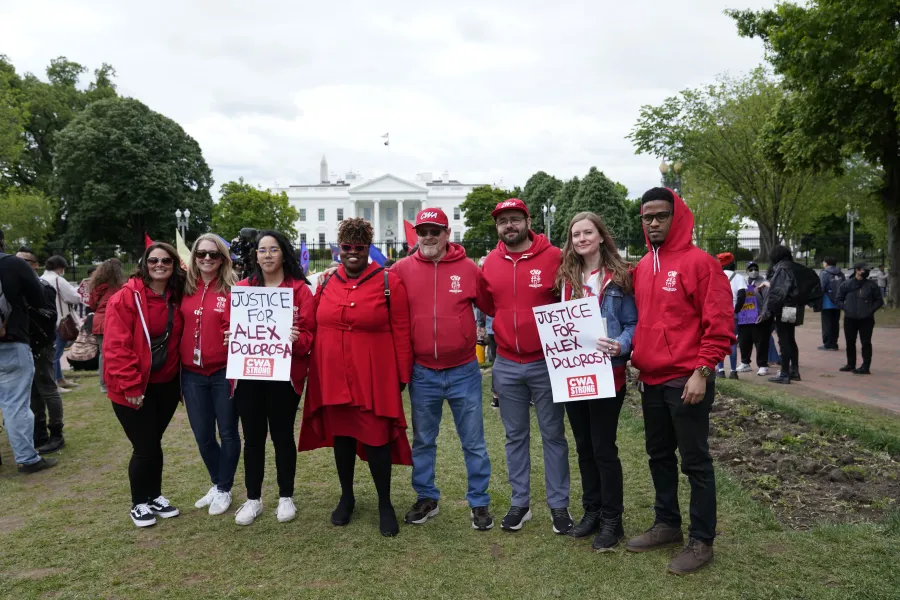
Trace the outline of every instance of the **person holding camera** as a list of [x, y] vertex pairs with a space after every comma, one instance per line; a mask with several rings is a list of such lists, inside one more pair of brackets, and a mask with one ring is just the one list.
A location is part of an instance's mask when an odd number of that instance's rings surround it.
[[133, 448], [128, 470], [132, 498], [131, 519], [137, 527], [156, 525], [156, 517], [167, 518], [178, 516], [179, 512], [162, 494], [163, 453], [160, 441], [181, 399], [179, 346], [184, 325], [180, 304], [186, 276], [175, 248], [165, 243], [157, 242], [150, 245], [144, 252], [139, 269], [107, 303], [103, 346], [104, 364], [104, 378], [114, 411]]

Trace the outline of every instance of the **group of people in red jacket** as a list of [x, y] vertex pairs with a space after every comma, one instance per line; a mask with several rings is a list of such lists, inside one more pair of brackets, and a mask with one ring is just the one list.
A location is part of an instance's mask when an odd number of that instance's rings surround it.
[[[297, 452], [332, 446], [342, 494], [330, 518], [335, 527], [349, 525], [355, 508], [354, 470], [357, 457], [368, 463], [378, 497], [379, 531], [387, 537], [400, 533], [391, 498], [391, 465], [411, 465], [416, 501], [404, 517], [408, 524], [422, 524], [437, 515], [440, 493], [435, 484], [436, 442], [444, 401], [450, 406], [466, 463], [471, 527], [484, 531], [494, 527], [488, 490], [491, 468], [484, 437], [481, 374], [475, 355], [476, 331], [473, 306], [492, 317], [497, 353], [492, 372], [504, 428], [511, 502], [500, 528], [514, 533], [532, 518], [530, 491], [530, 410], [534, 407], [543, 444], [547, 500], [554, 533], [593, 538], [593, 549], [611, 551], [624, 539], [622, 469], [616, 445], [616, 428], [625, 393], [626, 361], [638, 368], [651, 473], [656, 491], [654, 526], [625, 544], [627, 550], [641, 552], [684, 543], [679, 507], [677, 449], [691, 488], [689, 540], [667, 568], [674, 573], [690, 573], [710, 563], [716, 524], [715, 480], [707, 440], [716, 366], [734, 343], [730, 286], [714, 258], [692, 245], [693, 214], [671, 189], [653, 188], [642, 197], [642, 219], [650, 253], [633, 268], [622, 259], [601, 217], [591, 212], [578, 213], [570, 222], [562, 250], [532, 231], [528, 207], [518, 198], [499, 203], [492, 213], [500, 240], [480, 269], [459, 244], [451, 243], [449, 221], [441, 209], [425, 208], [416, 216], [417, 250], [386, 270], [368, 259], [374, 231], [365, 219], [345, 219], [339, 228], [340, 265], [324, 273], [313, 297], [290, 241], [277, 231], [260, 231], [252, 275], [236, 283], [227, 247], [216, 235], [204, 234], [194, 244], [186, 271], [173, 247], [158, 242], [146, 248], [139, 271], [107, 303], [104, 342], [104, 379], [115, 413], [134, 449], [129, 466], [134, 524], [143, 527], [180, 513], [162, 493], [162, 436], [182, 396], [212, 487], [195, 505], [217, 515], [228, 511], [240, 450], [239, 421], [243, 431], [247, 499], [235, 514], [236, 523], [249, 526], [261, 513], [266, 434], [272, 433], [279, 492], [277, 520], [290, 522], [296, 514], [293, 498]], [[590, 296], [596, 296], [608, 329], [596, 348], [611, 358], [617, 390], [616, 397], [565, 403], [555, 403], [532, 307]], [[291, 382], [226, 380], [230, 290], [233, 284], [292, 288], [294, 299]], [[564, 414], [569, 413], [582, 478], [584, 515], [576, 525], [569, 512], [569, 467]], [[410, 447], [401, 394], [409, 386], [414, 441]], [[298, 443], [293, 429], [305, 384], [306, 391]]]

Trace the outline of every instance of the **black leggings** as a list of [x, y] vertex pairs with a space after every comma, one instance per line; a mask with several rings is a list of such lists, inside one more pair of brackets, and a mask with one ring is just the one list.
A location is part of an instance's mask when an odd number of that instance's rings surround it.
[[781, 372], [785, 373], [798, 372], [799, 367], [798, 360], [799, 356], [795, 333], [796, 325], [791, 323], [784, 323], [780, 321], [776, 321], [776, 329], [778, 336], [781, 354]]
[[[390, 445], [386, 444], [381, 446], [373, 446], [365, 445], [366, 455], [372, 477], [377, 491], [379, 508], [392, 508], [390, 493], [391, 489], [391, 471], [392, 467]], [[357, 441], [354, 437], [340, 436], [334, 436], [334, 456], [342, 491], [342, 497], [349, 500], [354, 498], [353, 484], [356, 456]]]
[[769, 344], [771, 332], [771, 321], [758, 324], [738, 325], [738, 341], [740, 349], [741, 363], [750, 365], [754, 345], [756, 348], [757, 355], [756, 360], [757, 367], [768, 367], [768, 362]]

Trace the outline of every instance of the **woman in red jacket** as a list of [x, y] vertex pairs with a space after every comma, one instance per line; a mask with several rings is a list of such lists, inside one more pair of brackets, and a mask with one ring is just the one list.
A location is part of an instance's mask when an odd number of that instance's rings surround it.
[[101, 391], [105, 394], [107, 390], [103, 376], [103, 362], [102, 343], [104, 332], [105, 316], [109, 299], [123, 286], [126, 281], [123, 265], [118, 259], [112, 258], [105, 261], [94, 271], [89, 282], [89, 306], [94, 313], [92, 328], [92, 333], [97, 339], [98, 347], [100, 347], [99, 358], [100, 383]]
[[[180, 353], [182, 369], [182, 389], [189, 421], [202, 457], [213, 485], [206, 494], [195, 503], [196, 508], [208, 508], [209, 515], [221, 515], [228, 509], [232, 501], [231, 491], [240, 454], [240, 441], [237, 409], [226, 377], [227, 351], [224, 338], [229, 326], [225, 313], [230, 289], [236, 280], [228, 248], [216, 234], [207, 233], [200, 236], [193, 244], [187, 270], [187, 277], [181, 309], [185, 319], [185, 333], [181, 338]], [[217, 424], [221, 443], [216, 439]]]
[[398, 535], [399, 527], [390, 497], [391, 464], [412, 465], [411, 451], [407, 437], [401, 392], [410, 380], [413, 363], [407, 293], [399, 277], [368, 261], [373, 234], [371, 225], [362, 219], [344, 219], [339, 230], [341, 268], [318, 288], [316, 298], [318, 330], [311, 357], [310, 379], [305, 402], [299, 445], [301, 451], [333, 446], [342, 495], [330, 519], [335, 526], [348, 525], [355, 506], [353, 483], [356, 456], [368, 461], [378, 496], [381, 534], [385, 536]]
[[[257, 237], [257, 257], [253, 264], [254, 269], [250, 277], [239, 282], [238, 286], [284, 287], [292, 289], [294, 315], [290, 338], [291, 346], [291, 382], [277, 381], [237, 380], [234, 395], [244, 435], [244, 459], [247, 500], [236, 513], [235, 520], [238, 525], [250, 525], [263, 511], [261, 496], [265, 461], [265, 444], [268, 430], [271, 434], [275, 455], [276, 471], [280, 497], [276, 515], [279, 522], [288, 522], [296, 517], [296, 508], [292, 500], [297, 457], [294, 425], [308, 368], [308, 357], [316, 327], [312, 294], [296, 254], [289, 240], [280, 232], [264, 230]], [[230, 301], [225, 312], [230, 317]]]
[[146, 248], [138, 271], [107, 303], [104, 331], [104, 376], [114, 411], [133, 447], [133, 452], [128, 469], [132, 499], [131, 519], [139, 527], [155, 525], [157, 516], [164, 518], [176, 517], [180, 512], [161, 494], [163, 459], [161, 440], [181, 398], [179, 373], [180, 365], [178, 350], [184, 323], [179, 307], [185, 279], [176, 250], [169, 244], [157, 242]]

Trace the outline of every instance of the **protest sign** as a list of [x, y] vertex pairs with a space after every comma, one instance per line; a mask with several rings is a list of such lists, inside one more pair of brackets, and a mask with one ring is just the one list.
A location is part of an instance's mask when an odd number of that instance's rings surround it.
[[228, 344], [228, 357], [226, 377], [230, 379], [246, 379], [276, 381], [290, 381], [291, 354], [290, 331], [293, 321], [293, 291], [289, 288], [245, 287], [234, 286], [231, 291], [230, 302], [230, 338]]
[[533, 308], [544, 354], [550, 376], [554, 403], [600, 398], [613, 397], [616, 393], [610, 356], [596, 349], [597, 339], [606, 336], [605, 320], [601, 317], [598, 297], [590, 297]]

